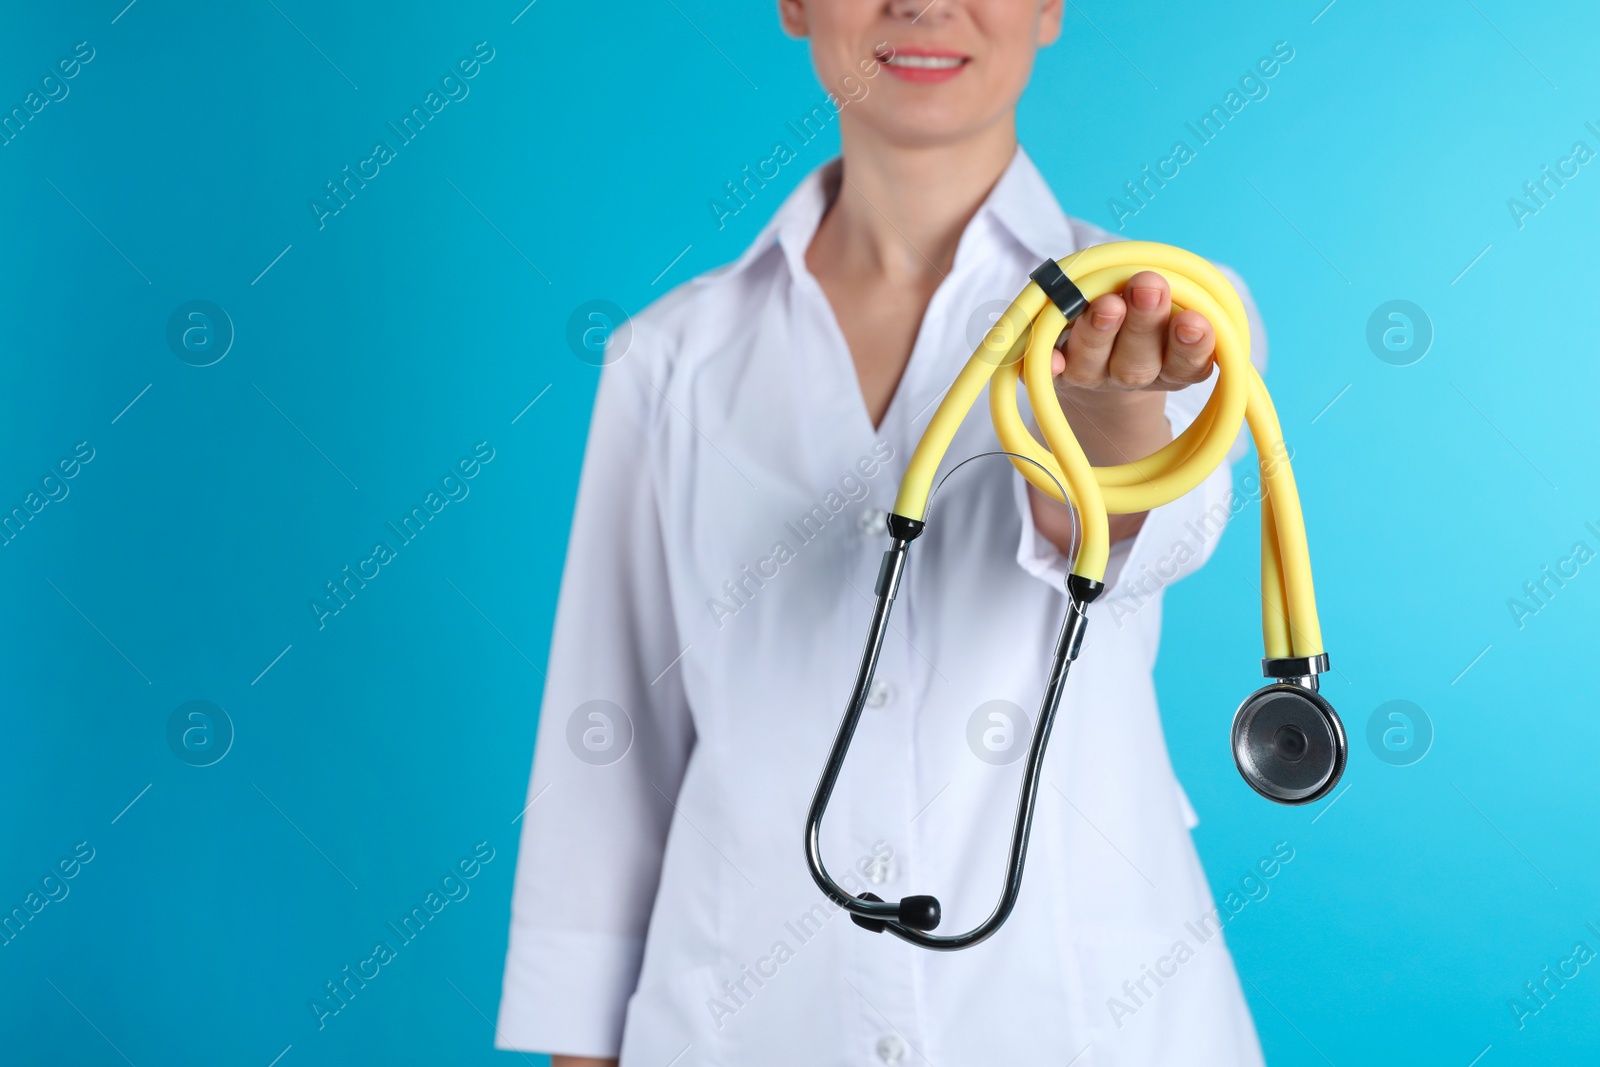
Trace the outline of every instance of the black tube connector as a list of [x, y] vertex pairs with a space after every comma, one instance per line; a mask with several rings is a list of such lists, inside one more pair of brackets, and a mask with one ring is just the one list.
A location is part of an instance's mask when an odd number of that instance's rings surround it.
[[1066, 584], [1070, 595], [1077, 602], [1086, 605], [1097, 599], [1105, 589], [1104, 583], [1075, 574], [1069, 574]]
[[910, 542], [919, 536], [925, 528], [925, 522], [890, 512], [887, 517], [886, 524], [891, 537], [903, 541]]

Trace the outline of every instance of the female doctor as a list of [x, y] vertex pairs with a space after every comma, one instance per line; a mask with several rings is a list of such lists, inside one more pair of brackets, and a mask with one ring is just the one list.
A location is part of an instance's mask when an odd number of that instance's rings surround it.
[[[1060, 35], [1063, 0], [778, 0], [784, 30], [808, 41], [819, 80], [838, 100], [842, 155], [807, 176], [738, 260], [671, 291], [618, 333], [600, 379], [560, 593], [518, 864], [497, 1047], [553, 1053], [555, 1067], [621, 1062], [627, 1067], [927, 1064], [1230, 1065], [1262, 1062], [1256, 1037], [1189, 832], [1196, 820], [1168, 762], [1152, 683], [1165, 586], [1198, 567], [1214, 548], [1232, 485], [1226, 464], [1187, 496], [1144, 515], [1112, 517], [1113, 558], [1048, 751], [1023, 895], [1007, 926], [965, 952], [931, 953], [857, 927], [818, 892], [803, 862], [803, 818], [853, 679], [897, 482], [934, 406], [992, 319], [1040, 263], [1112, 237], [1064, 213], [1017, 140], [1014, 112], [1037, 50]], [[968, 465], [939, 490], [906, 577], [865, 714], [824, 828], [824, 851], [853, 892], [937, 894], [948, 930], [971, 928], [994, 904], [1027, 736], [1063, 612], [1073, 517], [996, 456]], [[1093, 464], [1115, 464], [1153, 453], [1194, 418], [1209, 392], [1215, 332], [1202, 314], [1173, 311], [1165, 280], [1147, 272], [1093, 303], [1059, 342], [1055, 365], [1061, 404]], [[999, 447], [981, 411], [963, 425], [945, 464]], [[1266, 347], [1252, 303], [1236, 279], [1249, 312], [1258, 367]]]

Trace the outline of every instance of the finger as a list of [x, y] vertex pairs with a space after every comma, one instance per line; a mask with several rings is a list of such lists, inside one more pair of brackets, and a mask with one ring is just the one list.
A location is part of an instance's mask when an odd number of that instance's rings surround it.
[[1087, 388], [1097, 388], [1106, 384], [1108, 364], [1119, 328], [1124, 322], [1127, 312], [1126, 303], [1119, 294], [1104, 294], [1094, 301], [1076, 319], [1070, 331], [1065, 349], [1060, 376], [1066, 384]]
[[1176, 388], [1202, 381], [1209, 377], [1215, 348], [1215, 331], [1208, 319], [1201, 313], [1191, 310], [1180, 310], [1171, 317], [1165, 357], [1159, 379], [1161, 383]]
[[1108, 378], [1117, 386], [1127, 389], [1145, 388], [1155, 382], [1161, 372], [1170, 315], [1170, 291], [1165, 278], [1152, 271], [1141, 271], [1130, 278], [1123, 291], [1128, 308], [1126, 320], [1116, 337], [1107, 371]]

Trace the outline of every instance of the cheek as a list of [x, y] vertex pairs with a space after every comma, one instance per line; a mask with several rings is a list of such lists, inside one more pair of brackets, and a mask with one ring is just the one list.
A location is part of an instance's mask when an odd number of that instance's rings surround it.
[[986, 113], [1015, 105], [1022, 95], [1031, 77], [1035, 54], [1031, 36], [1025, 33], [1022, 37], [1008, 40], [992, 40], [974, 69], [966, 71], [962, 78], [975, 74], [979, 75], [972, 84], [968, 105], [973, 111]]
[[859, 76], [861, 62], [871, 60], [874, 52], [872, 42], [882, 38], [882, 27], [878, 25], [878, 5], [857, 0], [825, 0], [810, 4], [808, 37], [813, 65], [825, 89], [842, 96], [842, 82], [848, 76]]
[[846, 100], [850, 96], [848, 83], [859, 79], [856, 67], [856, 60], [850, 50], [839, 46], [819, 47], [814, 44], [812, 52], [812, 63], [822, 90], [841, 100]]
[[1045, 25], [1037, 3], [1024, 3], [1013, 0], [986, 0], [978, 5], [969, 4], [968, 9], [979, 34], [994, 58], [1014, 68], [1019, 67], [1025, 72], [1031, 65], [1036, 50], [1059, 33], [1059, 25]]

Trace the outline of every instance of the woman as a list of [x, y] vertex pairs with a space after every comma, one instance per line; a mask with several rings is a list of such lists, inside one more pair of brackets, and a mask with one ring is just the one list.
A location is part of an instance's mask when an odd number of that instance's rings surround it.
[[[1063, 214], [1016, 140], [1014, 112], [1036, 52], [1060, 34], [1062, 0], [779, 0], [784, 29], [809, 41], [820, 81], [841, 99], [842, 157], [808, 176], [739, 260], [677, 289], [635, 318], [630, 346], [602, 372], [563, 580], [522, 841], [497, 1045], [553, 1053], [556, 1066], [616, 1062], [642, 1067], [862, 1063], [1259, 1064], [1259, 1047], [1188, 831], [1195, 821], [1165, 754], [1151, 676], [1160, 630], [1160, 589], [1208, 558], [1231, 483], [1225, 467], [1185, 497], [1146, 515], [1115, 518], [1113, 559], [1049, 749], [1023, 897], [1006, 927], [966, 952], [932, 954], [852, 925], [810, 882], [801, 847], [803, 817], [855, 671], [885, 533], [882, 519], [929, 413], [974, 345], [973, 312], [1011, 298], [1037, 264], [1111, 237]], [[1072, 516], [995, 457], [970, 465], [941, 489], [913, 557], [862, 725], [824, 828], [824, 850], [855, 892], [934, 893], [945, 903], [943, 930], [967, 929], [992, 908], [1026, 739], [1064, 607]], [[1093, 463], [1112, 464], [1152, 453], [1192, 420], [1207, 396], [1215, 332], [1199, 313], [1173, 313], [1164, 279], [1148, 272], [1095, 302], [1063, 338], [1055, 362], [1062, 405]], [[966, 421], [945, 465], [998, 446], [981, 410]], [[1257, 364], [1265, 345], [1247, 295]]]

